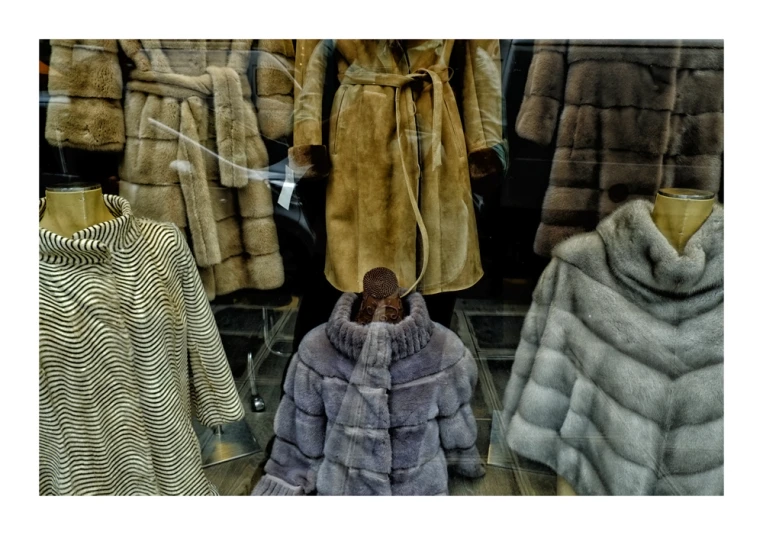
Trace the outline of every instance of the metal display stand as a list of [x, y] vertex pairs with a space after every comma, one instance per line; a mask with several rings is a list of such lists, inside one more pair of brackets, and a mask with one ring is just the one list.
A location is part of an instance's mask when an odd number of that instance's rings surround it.
[[262, 449], [254, 437], [245, 419], [240, 421], [216, 427], [214, 430], [206, 428], [199, 438], [202, 454], [202, 464], [204, 468], [261, 452]]
[[[203, 426], [194, 419], [193, 424], [201, 447], [202, 457], [202, 467], [208, 467], [262, 452], [262, 448], [254, 436], [246, 418], [240, 421], [210, 429]], [[269, 354], [280, 356], [287, 356], [273, 347], [273, 341], [284, 326], [285, 316], [276, 322], [273, 309], [264, 307], [262, 310], [264, 326], [263, 335], [264, 343], [255, 356], [253, 350], [247, 353], [246, 383], [242, 386], [249, 391], [250, 403], [246, 410], [247, 415], [264, 412], [267, 408], [264, 400], [258, 391], [256, 380], [256, 369]], [[245, 390], [238, 389], [243, 401], [246, 397]]]
[[492, 418], [490, 438], [490, 442], [488, 452], [487, 464], [505, 468], [517, 468], [516, 459], [511, 453], [506, 442], [505, 434], [500, 415], [500, 411], [494, 410], [492, 414]]

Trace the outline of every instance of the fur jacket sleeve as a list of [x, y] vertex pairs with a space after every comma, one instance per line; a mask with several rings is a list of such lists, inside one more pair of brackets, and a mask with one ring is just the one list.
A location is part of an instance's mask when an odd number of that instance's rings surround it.
[[52, 39], [51, 44], [51, 55], [48, 88], [51, 98], [48, 106], [45, 133], [46, 140], [54, 146], [106, 151], [122, 151], [125, 141], [125, 121], [121, 102], [123, 86], [122, 74], [117, 54], [118, 50], [117, 40], [63, 39]]
[[289, 136], [292, 132], [292, 127], [294, 79], [294, 60], [295, 52], [292, 40], [286, 39], [260, 39], [257, 44], [256, 91], [256, 105], [262, 133], [268, 139], [280, 139]]
[[567, 47], [566, 42], [538, 40], [534, 45], [534, 52], [529, 71], [523, 99], [516, 123], [516, 132], [521, 137], [542, 145], [548, 145], [552, 141], [561, 107], [564, 100], [564, 95], [566, 68], [565, 69]]
[[284, 393], [277, 410], [274, 427], [276, 437], [272, 452], [266, 467], [267, 473], [254, 490], [256, 495], [298, 495], [314, 493], [316, 483], [317, 470], [323, 457], [326, 423], [326, 417], [322, 399], [322, 377], [304, 363], [297, 352], [293, 357], [288, 369], [284, 385]]

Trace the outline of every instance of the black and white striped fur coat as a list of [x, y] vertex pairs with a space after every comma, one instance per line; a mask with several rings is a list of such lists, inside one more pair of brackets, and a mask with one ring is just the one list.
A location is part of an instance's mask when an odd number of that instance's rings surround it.
[[[208, 427], [242, 419], [244, 414], [193, 256], [176, 225], [134, 218], [127, 200], [106, 194], [104, 200], [115, 219], [80, 230], [70, 240], [45, 229], [39, 229], [39, 399], [40, 407], [39, 490], [41, 495], [165, 495], [218, 494], [202, 472], [200, 447], [191, 423], [192, 412]], [[45, 211], [45, 199], [40, 200], [40, 218]]]

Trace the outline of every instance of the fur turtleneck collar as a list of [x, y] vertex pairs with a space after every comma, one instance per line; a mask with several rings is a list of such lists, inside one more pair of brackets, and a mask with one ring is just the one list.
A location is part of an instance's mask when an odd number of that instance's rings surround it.
[[633, 291], [643, 295], [654, 294], [675, 298], [679, 298], [707, 291], [723, 289], [723, 206], [716, 203], [711, 214], [702, 226], [688, 241], [683, 254], [678, 253], [656, 226], [651, 217], [654, 203], [644, 200], [635, 200], [624, 205], [600, 222], [595, 233], [574, 238], [560, 244], [554, 251], [555, 256], [578, 267], [594, 278], [600, 277], [593, 271], [602, 267], [590, 256], [595, 255], [596, 247], [592, 247], [590, 241], [600, 239], [603, 243], [606, 264], [614, 277]]
[[423, 297], [418, 293], [412, 293], [403, 300], [408, 314], [399, 324], [391, 324], [375, 322], [365, 326], [352, 321], [353, 306], [360, 297], [353, 293], [344, 293], [338, 301], [326, 326], [326, 333], [332, 345], [343, 354], [355, 360], [359, 360], [370, 333], [374, 339], [381, 336], [386, 342], [388, 338], [391, 353], [389, 357], [393, 361], [410, 356], [420, 351], [428, 344], [435, 326], [430, 318]]
[[[66, 238], [43, 228], [39, 228], [40, 259], [50, 262], [85, 263], [99, 263], [108, 262], [111, 256], [111, 251], [128, 249], [140, 237], [140, 230], [127, 200], [115, 195], [104, 194], [103, 199], [107, 208], [115, 218], [89, 227], [76, 232], [71, 238]], [[38, 219], [42, 219], [47, 204], [45, 198], [40, 198], [39, 203]]]

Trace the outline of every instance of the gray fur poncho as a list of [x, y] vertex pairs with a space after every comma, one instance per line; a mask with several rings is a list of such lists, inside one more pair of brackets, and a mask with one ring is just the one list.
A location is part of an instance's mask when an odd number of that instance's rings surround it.
[[670, 494], [723, 494], [723, 208], [718, 204], [700, 230], [689, 241], [680, 257], [651, 220], [652, 203], [638, 199], [623, 206], [599, 224], [596, 231], [571, 238], [558, 246], [535, 291], [533, 303], [523, 326], [522, 337], [505, 395], [502, 422], [510, 447], [521, 455], [546, 464], [570, 482], [577, 493], [631, 495]]
[[295, 495], [316, 493], [320, 495], [442, 495], [448, 493], [448, 465], [466, 477], [480, 477], [485, 473], [476, 448], [477, 429], [470, 402], [477, 379], [477, 364], [456, 334], [430, 320], [423, 298], [415, 293], [404, 299], [408, 314], [399, 324], [373, 323], [365, 326], [353, 322], [353, 305], [359, 297], [347, 292], [338, 301], [328, 323], [313, 330], [303, 340], [288, 369], [282, 399], [275, 418], [276, 438], [270, 458], [265, 467], [266, 474], [254, 488], [253, 495]]

